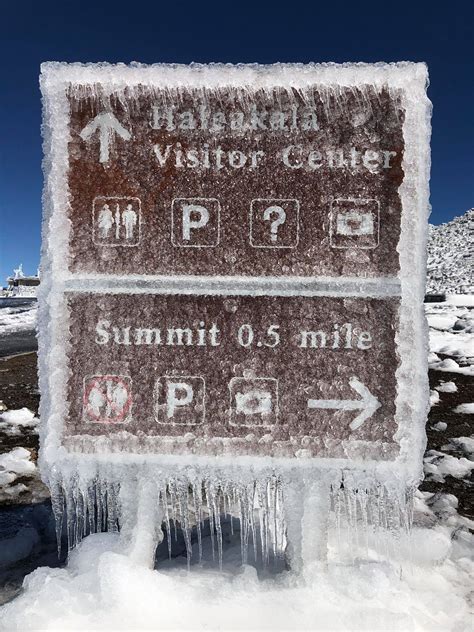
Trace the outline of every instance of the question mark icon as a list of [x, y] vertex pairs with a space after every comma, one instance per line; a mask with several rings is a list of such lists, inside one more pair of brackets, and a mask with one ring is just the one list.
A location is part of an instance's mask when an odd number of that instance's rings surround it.
[[[281, 225], [285, 223], [286, 219], [286, 214], [284, 209], [279, 206], [271, 206], [264, 210], [263, 217], [264, 221], [271, 221], [271, 240], [274, 244], [277, 240], [277, 235], [278, 229]], [[276, 219], [271, 220], [272, 216], [276, 216]]]

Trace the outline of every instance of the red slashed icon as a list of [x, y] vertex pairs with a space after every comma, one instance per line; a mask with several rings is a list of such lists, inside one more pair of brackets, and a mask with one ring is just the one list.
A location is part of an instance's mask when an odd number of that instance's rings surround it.
[[98, 423], [123, 423], [129, 421], [130, 414], [132, 403], [132, 394], [131, 390], [132, 382], [130, 377], [113, 375], [96, 375], [84, 379], [83, 416], [86, 421]]

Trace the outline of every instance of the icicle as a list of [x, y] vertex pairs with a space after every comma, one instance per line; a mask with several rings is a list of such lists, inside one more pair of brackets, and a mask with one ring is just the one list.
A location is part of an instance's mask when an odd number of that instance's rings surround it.
[[178, 502], [181, 527], [183, 534], [185, 543], [188, 571], [190, 568], [192, 554], [191, 535], [191, 530], [189, 526], [189, 505], [188, 500], [189, 488], [187, 484], [182, 484], [178, 490], [179, 504]]
[[60, 480], [54, 478], [50, 483], [51, 498], [53, 514], [54, 514], [55, 520], [56, 537], [57, 543], [58, 559], [61, 555], [61, 545], [64, 513], [65, 509], [65, 500], [63, 491]]
[[177, 542], [177, 502], [175, 490], [175, 481], [171, 480], [168, 480], [168, 488], [170, 496], [171, 506], [171, 514], [173, 522], [173, 526], [174, 532], [175, 542]]
[[167, 540], [168, 554], [170, 561], [172, 556], [171, 530], [169, 511], [168, 500], [168, 488], [166, 484], [161, 492], [160, 498], [162, 503], [164, 516], [166, 534]]
[[199, 484], [193, 483], [193, 493], [195, 512], [196, 520], [196, 524], [198, 544], [198, 549], [199, 563], [201, 563], [203, 554], [202, 543], [202, 524], [203, 520], [202, 511], [203, 502], [202, 493], [202, 482], [197, 483]]
[[89, 533], [96, 533], [96, 518], [95, 495], [95, 487], [97, 483], [96, 478], [92, 483], [88, 485], [86, 499], [88, 519], [88, 529]]
[[204, 484], [206, 499], [206, 503], [208, 508], [210, 529], [211, 546], [212, 554], [212, 558], [215, 562], [215, 554], [214, 523], [214, 514], [212, 510], [212, 503], [210, 499], [209, 481], [207, 479]]
[[213, 521], [215, 525], [217, 538], [218, 554], [218, 560], [220, 569], [222, 569], [223, 546], [222, 533], [221, 521], [220, 517], [219, 502], [218, 490], [215, 489], [212, 483], [209, 483], [209, 488], [211, 495], [212, 512], [213, 516]]
[[[258, 544], [257, 540], [256, 527], [255, 520], [251, 519], [251, 527], [252, 539], [254, 555], [254, 561], [257, 562], [257, 548]], [[258, 507], [258, 491], [256, 483], [254, 486], [252, 502], [252, 506], [255, 507], [256, 503]]]

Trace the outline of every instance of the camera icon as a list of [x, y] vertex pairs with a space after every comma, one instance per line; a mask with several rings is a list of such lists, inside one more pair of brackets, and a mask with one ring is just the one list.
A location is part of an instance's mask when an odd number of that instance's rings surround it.
[[360, 249], [372, 249], [377, 247], [379, 243], [380, 225], [380, 204], [376, 199], [349, 198], [333, 200], [331, 205], [330, 222], [330, 244], [332, 248], [347, 249], [351, 248]]
[[243, 378], [237, 377], [231, 379], [229, 384], [230, 398], [230, 415], [229, 422], [231, 426], [252, 427], [269, 427], [273, 426], [277, 423], [279, 411], [278, 388], [278, 380], [273, 378]]

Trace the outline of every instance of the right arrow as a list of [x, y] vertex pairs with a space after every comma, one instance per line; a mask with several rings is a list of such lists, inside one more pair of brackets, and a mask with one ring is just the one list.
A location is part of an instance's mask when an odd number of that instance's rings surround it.
[[352, 377], [349, 382], [350, 386], [361, 396], [361, 399], [351, 400], [326, 400], [308, 399], [308, 408], [348, 410], [362, 410], [353, 420], [350, 424], [351, 430], [355, 430], [362, 426], [365, 421], [372, 416], [381, 405], [378, 399], [372, 395], [368, 388], [355, 377]]

